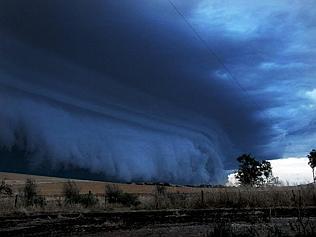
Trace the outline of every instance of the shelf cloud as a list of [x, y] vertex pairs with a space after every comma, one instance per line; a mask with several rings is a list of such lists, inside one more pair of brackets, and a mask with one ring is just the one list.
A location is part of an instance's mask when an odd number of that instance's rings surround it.
[[[72, 1], [38, 1], [27, 2], [13, 0], [0, 3], [0, 144], [2, 148], [0, 168], [43, 171], [42, 167], [47, 167], [46, 172], [75, 169], [82, 169], [108, 180], [133, 181], [154, 181], [197, 184], [204, 183], [219, 183], [223, 181], [225, 170], [234, 166], [236, 155], [249, 151], [260, 158], [270, 159], [288, 156], [300, 156], [310, 148], [315, 137], [314, 114], [315, 66], [315, 18], [311, 11], [313, 1], [285, 5], [268, 1], [260, 4], [232, 4], [224, 8], [220, 1], [172, 1], [196, 30], [192, 30], [167, 1]], [[197, 32], [213, 52], [213, 56], [197, 36]]]

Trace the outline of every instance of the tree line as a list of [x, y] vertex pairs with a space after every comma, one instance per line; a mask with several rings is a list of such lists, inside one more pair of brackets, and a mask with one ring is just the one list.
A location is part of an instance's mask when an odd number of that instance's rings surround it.
[[[260, 161], [256, 160], [256, 158], [250, 154], [243, 154], [236, 159], [239, 163], [239, 167], [236, 173], [235, 177], [241, 185], [246, 186], [264, 186], [264, 185], [277, 182], [277, 178], [273, 176], [271, 162], [264, 160]], [[315, 172], [316, 162], [316, 150], [314, 149], [307, 155], [308, 161], [308, 165], [312, 168], [313, 182], [316, 182]]]

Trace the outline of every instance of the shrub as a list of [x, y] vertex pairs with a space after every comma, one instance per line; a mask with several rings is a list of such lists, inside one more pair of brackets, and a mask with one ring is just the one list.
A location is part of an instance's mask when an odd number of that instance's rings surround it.
[[163, 185], [159, 184], [158, 183], [155, 187], [153, 195], [153, 201], [152, 205], [154, 205], [150, 208], [158, 209], [179, 208], [185, 208], [191, 205], [191, 201], [187, 198], [189, 195], [182, 193], [181, 194], [178, 190], [176, 193], [170, 192], [169, 191], [163, 183]]
[[96, 196], [89, 191], [89, 193], [87, 194], [80, 194], [80, 190], [76, 183], [71, 181], [69, 181], [63, 185], [63, 194], [65, 198], [65, 200], [64, 200], [66, 204], [80, 204], [85, 207], [91, 207], [97, 204], [98, 202], [98, 200]]
[[109, 203], [118, 203], [119, 198], [122, 194], [122, 192], [117, 185], [106, 185], [105, 188], [105, 192], [107, 199]]
[[37, 186], [34, 180], [28, 179], [27, 178], [25, 185], [23, 189], [23, 194], [25, 206], [30, 206], [34, 204], [34, 201], [37, 194]]
[[138, 197], [136, 195], [128, 193], [121, 193], [120, 197], [119, 195], [118, 203], [120, 203], [125, 206], [136, 206], [140, 204], [139, 200], [138, 202]]
[[5, 180], [2, 180], [0, 187], [0, 194], [9, 195], [10, 197], [13, 193], [11, 186], [5, 183]]
[[154, 204], [156, 209], [166, 208], [168, 206], [169, 200], [166, 194], [167, 194], [165, 186], [159, 185], [159, 184], [155, 186], [154, 196], [154, 200], [155, 204]]
[[36, 197], [35, 195], [34, 201], [34, 205], [37, 206], [44, 207], [47, 203], [46, 204], [46, 199], [42, 196], [37, 195]]
[[126, 193], [119, 189], [120, 188], [116, 185], [106, 185], [105, 190], [106, 196], [109, 203], [119, 203], [125, 206], [136, 206], [140, 204], [136, 195], [128, 193]]
[[23, 189], [23, 195], [24, 205], [27, 206], [32, 206], [34, 205], [43, 207], [46, 203], [45, 198], [38, 195], [37, 190], [37, 186], [34, 180], [30, 179], [27, 179], [25, 185]]
[[69, 181], [65, 183], [63, 187], [63, 194], [65, 198], [64, 200], [66, 204], [76, 204], [80, 202], [80, 190], [76, 184], [76, 183], [72, 181]]
[[98, 200], [96, 196], [89, 191], [89, 193], [87, 194], [81, 194], [80, 197], [80, 204], [87, 208], [88, 207], [90, 207], [95, 206], [98, 202]]

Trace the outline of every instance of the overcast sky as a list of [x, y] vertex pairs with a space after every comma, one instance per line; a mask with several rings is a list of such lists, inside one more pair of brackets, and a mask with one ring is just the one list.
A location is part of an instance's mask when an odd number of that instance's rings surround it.
[[[316, 101], [316, 69], [315, 65], [316, 53], [316, 28], [315, 1], [266, 1], [262, 2], [238, 1], [201, 1], [190, 16], [191, 20], [212, 47], [243, 86], [250, 94], [264, 108], [255, 113], [263, 117], [273, 127], [277, 130], [283, 143], [279, 149], [284, 149], [282, 156], [302, 156], [315, 145], [316, 135], [315, 109]], [[219, 69], [214, 72], [217, 79], [227, 80], [228, 76], [224, 69]]]
[[[192, 146], [199, 147], [202, 140], [209, 138], [212, 150], [213, 161], [222, 163], [224, 168], [233, 168], [236, 155], [243, 153], [251, 153], [262, 159], [270, 159], [288, 157], [304, 157], [315, 146], [316, 134], [316, 65], [316, 27], [315, 0], [295, 1], [196, 1], [171, 0], [172, 4], [168, 1], [125, 0], [93, 1], [41, 1], [37, 0], [27, 1], [10, 0], [0, 2], [0, 60], [2, 95], [9, 99], [8, 95], [23, 102], [41, 95], [42, 108], [51, 106], [52, 101], [64, 104], [63, 110], [73, 114], [75, 109], [67, 105], [81, 107], [81, 113], [93, 117], [92, 111], [100, 113], [109, 104], [117, 110], [117, 105], [138, 114], [159, 118], [159, 125], [148, 122], [139, 122], [149, 127], [161, 130], [166, 123], [173, 127], [175, 134], [188, 137]], [[10, 112], [2, 112], [2, 121], [6, 121], [15, 105], [10, 107]], [[79, 137], [75, 132], [67, 131], [68, 137]], [[6, 140], [2, 134], [2, 144], [13, 144]], [[129, 114], [129, 120], [141, 121], [133, 117]], [[61, 128], [66, 126], [64, 121], [59, 123]], [[28, 94], [17, 95], [21, 90]], [[188, 144], [182, 141], [180, 148]], [[120, 119], [128, 117], [120, 114]], [[174, 131], [164, 127], [164, 131]], [[81, 167], [88, 166], [84, 161]], [[44, 137], [49, 138], [48, 131]]]

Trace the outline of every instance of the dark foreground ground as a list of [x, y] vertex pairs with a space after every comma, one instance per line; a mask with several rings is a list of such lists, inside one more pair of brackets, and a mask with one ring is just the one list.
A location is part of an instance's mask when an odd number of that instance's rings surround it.
[[21, 213], [13, 213], [0, 217], [0, 236], [112, 236], [222, 236], [316, 236], [316, 207], [304, 208], [244, 209], [227, 209], [223, 208], [215, 209], [191, 210], [168, 210], [146, 211], [102, 212], [72, 213], [35, 213], [31, 214]]

